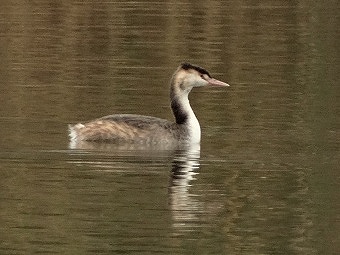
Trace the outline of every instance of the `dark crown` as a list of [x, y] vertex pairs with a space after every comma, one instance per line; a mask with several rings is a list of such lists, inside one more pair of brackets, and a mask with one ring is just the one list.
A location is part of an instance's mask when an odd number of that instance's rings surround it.
[[200, 66], [193, 65], [189, 63], [182, 63], [181, 66], [182, 69], [187, 70], [191, 69], [195, 70], [200, 73], [202, 74], [206, 74], [207, 75], [211, 78], [211, 77], [208, 71], [203, 68], [199, 67]]

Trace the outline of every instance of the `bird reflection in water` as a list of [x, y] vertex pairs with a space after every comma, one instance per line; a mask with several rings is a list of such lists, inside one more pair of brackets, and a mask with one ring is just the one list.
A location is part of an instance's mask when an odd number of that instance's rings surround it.
[[109, 151], [117, 153], [118, 151], [126, 153], [128, 152], [141, 157], [152, 155], [154, 157], [160, 156], [162, 157], [166, 154], [172, 155], [172, 167], [170, 175], [168, 194], [169, 196], [169, 205], [173, 219], [173, 226], [177, 235], [186, 231], [190, 231], [198, 227], [199, 217], [204, 211], [204, 203], [196, 199], [196, 195], [190, 193], [190, 189], [192, 186], [192, 182], [197, 178], [194, 176], [198, 175], [200, 155], [200, 144], [190, 145], [174, 148], [168, 148], [165, 150], [160, 146], [148, 146], [141, 144], [125, 144], [97, 143], [82, 141], [75, 143], [72, 140], [69, 145], [69, 149], [75, 149], [89, 151]]
[[203, 203], [196, 199], [194, 195], [190, 193], [191, 182], [193, 181], [198, 173], [200, 156], [200, 146], [196, 145], [186, 149], [176, 151], [173, 162], [170, 181], [169, 194], [169, 205], [171, 209], [173, 218], [173, 227], [179, 232], [192, 230], [197, 224], [199, 214], [203, 211]]
[[92, 143], [84, 141], [76, 144], [71, 141], [68, 148], [89, 151], [116, 151], [114, 152], [120, 151], [125, 152], [130, 151], [140, 156], [152, 154], [157, 157], [157, 154], [163, 156], [168, 153], [173, 154], [172, 167], [170, 175], [169, 194], [169, 204], [173, 217], [174, 221], [173, 225], [176, 227], [181, 227], [185, 228], [190, 227], [190, 224], [194, 224], [197, 219], [197, 215], [203, 210], [202, 202], [197, 200], [194, 195], [190, 194], [190, 188], [195, 177], [198, 173], [200, 156], [200, 145], [198, 144], [165, 151], [158, 147], [156, 148], [146, 148], [142, 145], [130, 144], [121, 144], [121, 145], [105, 143]]

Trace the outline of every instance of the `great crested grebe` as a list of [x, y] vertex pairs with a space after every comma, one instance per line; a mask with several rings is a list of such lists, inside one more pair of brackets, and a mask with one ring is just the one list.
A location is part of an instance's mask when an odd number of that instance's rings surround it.
[[69, 128], [71, 141], [75, 142], [80, 141], [99, 142], [118, 143], [122, 142], [150, 144], [162, 144], [166, 143], [177, 144], [190, 144], [199, 143], [201, 138], [201, 132], [199, 123], [189, 103], [188, 95], [193, 87], [201, 87], [210, 85], [219, 86], [230, 86], [226, 83], [212, 78], [206, 70], [198, 66], [187, 63], [183, 63], [178, 68], [173, 75], [171, 80], [170, 91], [171, 108], [175, 117], [175, 122], [170, 121], [154, 117], [129, 114], [119, 114], [106, 116], [83, 124], [70, 125]]

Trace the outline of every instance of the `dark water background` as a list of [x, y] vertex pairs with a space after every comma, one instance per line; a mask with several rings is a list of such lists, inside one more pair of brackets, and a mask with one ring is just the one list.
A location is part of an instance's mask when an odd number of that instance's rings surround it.
[[[339, 163], [340, 159], [339, 6], [337, 1], [173, 1], [4, 1], [0, 6], [0, 253], [5, 254], [306, 254], [340, 254], [340, 220]], [[209, 70], [213, 76], [232, 85], [225, 89], [197, 89], [190, 94], [191, 103], [202, 126], [201, 149], [171, 151], [108, 146], [74, 150], [69, 148], [67, 124], [115, 113], [136, 113], [171, 119], [168, 96], [169, 80], [177, 65], [185, 60], [198, 64]]]

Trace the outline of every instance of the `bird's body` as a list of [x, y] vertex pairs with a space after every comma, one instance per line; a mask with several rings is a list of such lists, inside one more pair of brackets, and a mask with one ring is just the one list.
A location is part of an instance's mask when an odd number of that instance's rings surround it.
[[229, 86], [226, 83], [213, 79], [205, 69], [187, 63], [183, 63], [176, 71], [172, 77], [170, 91], [171, 107], [175, 117], [176, 121], [172, 122], [167, 120], [154, 117], [129, 114], [119, 114], [106, 116], [83, 124], [79, 123], [69, 127], [71, 141], [105, 142], [117, 143], [160, 144], [192, 144], [200, 142], [201, 136], [200, 125], [189, 103], [188, 95], [193, 87], [199, 87], [208, 85]]
[[118, 114], [103, 117], [84, 124], [80, 124], [70, 127], [71, 131], [71, 139], [79, 139], [80, 136], [86, 138], [81, 140], [96, 142], [96, 141], [109, 142], [118, 142], [141, 143], [149, 144], [169, 142], [181, 140], [187, 136], [187, 130], [167, 120], [154, 117], [129, 114]]

